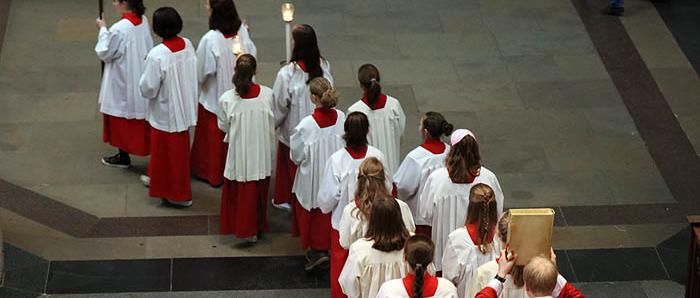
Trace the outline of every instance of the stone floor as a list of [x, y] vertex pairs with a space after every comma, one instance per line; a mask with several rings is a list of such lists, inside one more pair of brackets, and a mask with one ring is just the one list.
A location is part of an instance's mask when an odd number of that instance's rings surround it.
[[[690, 182], [699, 180], [697, 153], [700, 148], [700, 81], [694, 65], [700, 64], [689, 21], [697, 17], [698, 5], [685, 1], [653, 3], [643, 0], [627, 0], [628, 14], [620, 19], [597, 16], [597, 7], [605, 1], [561, 0], [512, 1], [508, 0], [296, 0], [297, 22], [315, 26], [323, 56], [329, 59], [344, 110], [360, 96], [355, 77], [358, 66], [369, 61], [380, 67], [385, 91], [399, 99], [409, 118], [401, 152], [405, 154], [418, 144], [417, 121], [423, 112], [439, 111], [458, 127], [473, 129], [479, 140], [485, 165], [496, 173], [506, 194], [506, 207], [552, 207], [558, 212], [553, 245], [566, 253], [572, 277], [592, 297], [626, 297], [619, 293], [635, 293], [629, 297], [678, 297], [682, 287], [672, 281], [646, 281], [652, 277], [677, 280], [683, 272], [684, 215], [700, 210]], [[0, 0], [0, 31], [0, 222], [6, 241], [48, 262], [94, 261], [119, 259], [138, 260], [220, 257], [276, 257], [300, 255], [296, 240], [289, 237], [289, 214], [271, 211], [272, 235], [253, 249], [236, 248], [231, 238], [218, 235], [219, 190], [193, 179], [194, 207], [185, 210], [169, 208], [150, 198], [138, 179], [148, 160], [137, 157], [131, 170], [116, 170], [102, 166], [98, 159], [114, 150], [101, 142], [101, 122], [96, 99], [100, 81], [99, 64], [94, 54], [96, 8], [80, 0]], [[271, 86], [284, 53], [283, 26], [279, 18], [279, 0], [237, 0], [238, 9], [248, 24], [259, 53], [259, 82]], [[655, 139], [654, 118], [639, 116], [645, 106], [635, 105], [629, 94], [657, 94], [680, 130], [678, 136], [690, 144], [685, 152]], [[632, 86], [626, 82], [643, 82], [628, 71], [616, 72], [614, 55], [604, 47], [608, 37], [591, 27], [603, 20], [613, 27], [609, 32], [622, 32], [652, 83]], [[588, 261], [602, 255], [612, 260], [628, 255], [654, 259], [649, 263], [629, 265], [661, 269], [628, 281], [618, 278], [629, 270], [597, 280], [601, 273], [584, 267]], [[164, 4], [178, 8], [185, 22], [183, 35], [196, 43], [206, 30], [206, 13], [200, 0], [148, 0], [148, 14]], [[268, 289], [264, 291], [206, 292], [199, 295], [274, 296], [280, 293]], [[326, 290], [285, 290], [285, 296], [327, 296]], [[678, 155], [686, 157], [688, 170], [675, 175], [671, 166]], [[46, 280], [31, 293], [45, 293], [50, 281]], [[3, 13], [7, 13], [7, 24], [2, 37]], [[134, 297], [170, 295], [154, 293]], [[109, 21], [116, 16], [107, 9]], [[133, 297], [129, 293], [113, 297]]]

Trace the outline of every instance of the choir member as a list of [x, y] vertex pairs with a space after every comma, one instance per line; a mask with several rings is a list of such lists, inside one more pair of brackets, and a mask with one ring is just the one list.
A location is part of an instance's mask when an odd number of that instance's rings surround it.
[[[232, 80], [236, 57], [234, 51], [239, 50], [243, 53], [256, 54], [256, 48], [248, 33], [247, 26], [243, 24], [238, 14], [233, 0], [206, 0], [209, 16], [209, 30], [200, 40], [197, 50], [197, 74], [200, 87], [198, 111], [198, 121], [195, 132], [191, 155], [192, 175], [207, 182], [213, 186], [220, 186], [223, 182], [224, 166], [226, 162], [227, 146], [223, 141], [224, 134], [217, 126], [217, 115], [219, 111], [218, 100], [223, 93], [233, 88]], [[234, 49], [234, 40], [238, 40], [240, 49]]]
[[487, 185], [481, 183], [472, 187], [470, 192], [467, 216], [464, 225], [450, 233], [442, 261], [443, 277], [456, 284], [460, 298], [465, 296], [467, 286], [474, 277], [478, 267], [488, 262], [496, 259], [500, 251], [494, 240], [498, 218], [497, 205], [493, 189]]
[[530, 260], [523, 270], [524, 292], [527, 296], [503, 296], [504, 283], [508, 282], [507, 277], [511, 270], [514, 266], [517, 255], [508, 260], [504, 249], [499, 256], [498, 263], [497, 273], [483, 289], [474, 296], [476, 298], [519, 297], [527, 297], [532, 298], [536, 297], [581, 298], [585, 298], [582, 292], [566, 281], [565, 278], [558, 273], [556, 265], [556, 257], [552, 251], [551, 259], [539, 256]]
[[380, 287], [384, 282], [405, 276], [409, 271], [408, 267], [404, 260], [403, 247], [410, 234], [405, 227], [397, 199], [383, 197], [375, 200], [370, 217], [368, 230], [364, 238], [359, 239], [351, 245], [348, 257], [339, 279], [343, 292], [349, 297], [376, 297]]
[[169, 7], [161, 7], [153, 13], [153, 31], [163, 39], [163, 43], [153, 48], [146, 58], [146, 68], [140, 80], [141, 94], [148, 99], [148, 121], [151, 127], [151, 159], [148, 168], [148, 176], [142, 175], [141, 179], [144, 184], [150, 187], [149, 193], [151, 197], [162, 198], [173, 204], [186, 207], [192, 206], [190, 182], [189, 145], [189, 127], [196, 125], [197, 117], [196, 111], [198, 87], [196, 73], [196, 54], [191, 42], [187, 39], [178, 36], [182, 28], [182, 20], [176, 9]]
[[373, 64], [364, 64], [359, 68], [358, 75], [359, 84], [363, 90], [363, 94], [362, 99], [349, 107], [348, 112], [358, 111], [366, 114], [369, 119], [371, 130], [369, 137], [370, 144], [376, 147], [386, 155], [388, 165], [387, 167], [391, 173], [396, 172], [400, 161], [400, 145], [401, 139], [404, 133], [406, 117], [402, 108], [398, 100], [383, 93], [380, 83], [380, 75], [378, 70]]
[[[391, 184], [386, 177], [383, 164], [377, 158], [371, 157], [364, 160], [360, 165], [357, 181], [357, 185], [354, 197], [354, 201], [346, 205], [341, 218], [339, 234], [340, 240], [340, 244], [344, 249], [348, 249], [357, 239], [363, 238], [367, 231], [369, 218], [371, 213], [373, 203], [376, 199], [383, 198], [392, 198], [389, 189]], [[411, 233], [415, 233], [415, 224], [409, 207], [404, 201], [397, 201], [401, 209], [402, 218], [407, 230]]]
[[322, 77], [316, 77], [310, 81], [309, 85], [311, 101], [316, 107], [312, 115], [306, 117], [301, 120], [290, 137], [290, 149], [291, 159], [298, 168], [294, 181], [293, 189], [294, 197], [292, 208], [292, 234], [299, 237], [308, 262], [304, 268], [308, 271], [319, 265], [329, 261], [330, 238], [331, 232], [330, 214], [323, 214], [319, 208], [318, 198], [319, 182], [327, 161], [333, 153], [343, 148], [343, 125], [345, 121], [345, 114], [335, 108], [339, 100], [338, 94], [329, 81]]
[[280, 69], [273, 87], [274, 101], [273, 107], [275, 115], [278, 138], [279, 142], [277, 152], [275, 175], [275, 186], [273, 198], [273, 206], [284, 209], [291, 209], [293, 181], [295, 177], [296, 167], [290, 157], [290, 135], [293, 134], [295, 128], [304, 117], [311, 115], [314, 111], [314, 105], [310, 100], [309, 82], [316, 77], [324, 77], [333, 85], [329, 62], [321, 56], [315, 31], [310, 25], [303, 24], [294, 26], [292, 33], [294, 47], [292, 51], [291, 62]]
[[385, 164], [383, 153], [376, 148], [368, 145], [367, 135], [369, 131], [369, 123], [366, 115], [359, 112], [353, 112], [348, 115], [344, 125], [344, 134], [345, 148], [336, 151], [329, 159], [322, 173], [318, 196], [319, 207], [323, 213], [331, 213], [331, 289], [331, 297], [344, 297], [337, 280], [347, 257], [348, 251], [341, 246], [339, 240], [340, 221], [345, 208], [355, 193], [360, 164], [367, 158], [374, 157]]
[[219, 100], [218, 127], [225, 132], [224, 140], [228, 145], [227, 158], [224, 173], [225, 178], [221, 201], [220, 230], [222, 234], [232, 234], [251, 243], [257, 242], [258, 236], [267, 229], [266, 209], [270, 177], [272, 173], [272, 160], [275, 142], [274, 127], [274, 115], [272, 111], [272, 89], [254, 83], [253, 80], [257, 67], [256, 59], [250, 54], [243, 54], [237, 60], [233, 77], [234, 89], [224, 93]]
[[408, 239], [404, 248], [404, 260], [409, 266], [409, 274], [400, 279], [396, 279], [385, 282], [380, 288], [376, 298], [421, 298], [425, 297], [444, 298], [454, 298], [458, 297], [456, 288], [449, 280], [436, 277], [427, 272], [428, 268], [433, 261], [434, 251], [434, 245], [430, 238], [423, 235], [415, 235]]
[[451, 148], [445, 160], [445, 167], [434, 171], [428, 178], [420, 195], [421, 217], [432, 225], [432, 239], [436, 245], [435, 264], [439, 271], [442, 270], [442, 258], [449, 233], [463, 225], [469, 202], [469, 194], [472, 187], [480, 182], [490, 186], [494, 191], [499, 213], [502, 214], [504, 198], [500, 185], [494, 173], [481, 165], [481, 159], [478, 144], [473, 133], [465, 129], [458, 129], [451, 136]]
[[122, 19], [108, 29], [102, 17], [98, 18], [96, 22], [99, 29], [98, 41], [95, 47], [96, 54], [104, 63], [104, 69], [99, 97], [100, 111], [103, 115], [103, 141], [110, 144], [118, 149], [118, 153], [112, 156], [105, 157], [101, 160], [104, 165], [121, 168], [128, 168], [131, 164], [129, 154], [140, 156], [146, 156], [150, 154], [150, 127], [145, 119], [147, 102], [141, 95], [137, 87], [145, 66], [144, 59], [153, 46], [153, 42], [149, 28], [148, 20], [144, 15], [145, 9], [142, 0], [114, 0], [113, 4], [122, 15]]
[[406, 202], [410, 208], [416, 224], [416, 233], [430, 237], [431, 235], [431, 223], [423, 219], [420, 215], [420, 206], [418, 197], [422, 190], [429, 175], [437, 169], [444, 167], [444, 161], [450, 147], [440, 140], [442, 136], [451, 134], [453, 129], [453, 125], [447, 122], [440, 113], [432, 112], [428, 112], [421, 118], [419, 130], [420, 134], [423, 139], [423, 143], [418, 147], [410, 152], [408, 154], [393, 177], [393, 181], [397, 188], [398, 198]]

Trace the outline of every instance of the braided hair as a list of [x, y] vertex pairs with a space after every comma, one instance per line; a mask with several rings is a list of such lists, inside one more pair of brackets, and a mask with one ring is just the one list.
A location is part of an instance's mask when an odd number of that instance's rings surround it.
[[473, 186], [470, 191], [469, 202], [466, 221], [465, 225], [476, 224], [478, 228], [476, 245], [481, 253], [485, 254], [493, 250], [493, 238], [498, 219], [497, 203], [495, 199], [495, 195], [493, 190], [490, 186], [480, 183]]

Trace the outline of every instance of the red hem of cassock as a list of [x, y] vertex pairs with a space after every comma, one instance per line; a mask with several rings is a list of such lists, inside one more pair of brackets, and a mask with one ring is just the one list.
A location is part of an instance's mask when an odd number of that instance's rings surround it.
[[290, 148], [279, 141], [276, 159], [275, 187], [273, 199], [275, 204], [287, 203], [291, 204], [292, 200], [292, 188], [297, 167], [291, 160], [290, 155]]
[[349, 251], [344, 249], [340, 244], [339, 239], [339, 232], [334, 229], [331, 229], [331, 256], [330, 261], [331, 295], [332, 298], [343, 298], [347, 297], [343, 292], [338, 280], [347, 259]]
[[149, 195], [152, 197], [177, 201], [187, 201], [191, 199], [189, 152], [189, 135], [188, 131], [170, 133], [151, 128], [151, 159], [148, 168], [148, 174], [150, 178]]
[[143, 119], [129, 119], [103, 114], [103, 141], [130, 154], [141, 156], [146, 156], [150, 154], [150, 125]]
[[432, 227], [427, 225], [416, 225], [416, 229], [415, 234], [417, 235], [421, 235], [425, 236], [429, 238], [432, 238]]
[[200, 104], [198, 107], [198, 121], [195, 130], [195, 134], [191, 152], [191, 161], [192, 175], [198, 178], [206, 181], [213, 186], [218, 186], [222, 184], [224, 179], [223, 174], [227, 156], [228, 144], [223, 142], [225, 134], [218, 127], [218, 120], [216, 115], [208, 111]]
[[326, 251], [330, 250], [331, 220], [331, 214], [323, 214], [319, 208], [314, 208], [310, 211], [305, 209], [294, 196], [292, 204], [292, 236], [296, 237], [300, 237], [301, 246], [303, 250], [310, 248], [315, 250]]
[[220, 228], [221, 234], [232, 234], [239, 238], [245, 238], [255, 236], [260, 232], [266, 232], [268, 228], [267, 220], [266, 216], [268, 201], [267, 201], [270, 179], [269, 177], [262, 180], [245, 182], [232, 181], [225, 178], [222, 192], [220, 218]]

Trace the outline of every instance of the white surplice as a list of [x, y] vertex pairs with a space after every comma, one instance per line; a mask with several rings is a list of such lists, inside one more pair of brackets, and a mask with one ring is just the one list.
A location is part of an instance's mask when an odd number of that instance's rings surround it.
[[261, 85], [260, 93], [256, 98], [242, 99], [234, 89], [224, 93], [219, 100], [220, 110], [218, 117], [218, 127], [225, 132], [224, 142], [228, 143], [227, 159], [224, 172], [224, 177], [229, 180], [242, 182], [262, 180], [272, 175], [272, 161], [276, 146], [274, 128], [274, 117], [271, 106], [272, 100], [272, 89]]
[[187, 131], [190, 126], [195, 126], [197, 119], [197, 103], [198, 85], [196, 71], [197, 64], [195, 51], [189, 39], [183, 38], [185, 42], [185, 49], [173, 53], [165, 44], [158, 44], [150, 51], [146, 59], [146, 68], [140, 80], [140, 89], [143, 96], [149, 99], [147, 113], [149, 123], [152, 127], [165, 132], [178, 132]]
[[400, 151], [401, 139], [404, 133], [405, 127], [406, 117], [402, 108], [398, 100], [388, 95], [384, 108], [373, 110], [365, 103], [361, 100], [357, 102], [348, 108], [348, 114], [355, 111], [361, 112], [367, 115], [370, 125], [368, 138], [369, 144], [376, 147], [386, 155], [388, 167], [392, 172], [396, 172], [400, 162]]
[[[368, 228], [369, 223], [369, 219], [364, 219], [354, 201], [345, 206], [342, 217], [341, 216], [339, 235], [340, 245], [347, 250], [357, 239], [364, 238]], [[415, 233], [415, 225], [412, 214], [408, 205], [404, 202], [398, 199], [397, 201], [400, 207], [402, 218], [406, 228], [411, 234]]]
[[[218, 114], [218, 100], [223, 93], [233, 88], [232, 77], [233, 79], [236, 57], [232, 50], [234, 37], [226, 38], [219, 30], [209, 30], [202, 38], [199, 43], [197, 50], [197, 68], [198, 80], [200, 85], [199, 102], [205, 109], [214, 114]], [[236, 34], [240, 39], [243, 52], [256, 56], [257, 50], [248, 33], [247, 26], [243, 23]]]
[[[382, 285], [376, 297], [377, 298], [414, 298], [408, 296], [408, 293], [404, 284], [403, 279], [395, 279], [386, 282]], [[438, 278], [438, 284], [437, 289], [434, 295], [425, 298], [450, 298], [465, 297], [463, 296], [458, 296], [457, 291], [454, 285], [449, 281], [443, 278]]]
[[[273, 87], [274, 101], [273, 108], [275, 116], [277, 127], [278, 140], [289, 147], [289, 139], [294, 129], [303, 118], [312, 114], [315, 106], [310, 100], [310, 91], [307, 83], [309, 76], [295, 61], [284, 66], [279, 70]], [[333, 79], [330, 70], [330, 65], [327, 60], [321, 59], [321, 67], [323, 72], [323, 76], [333, 84]]]
[[421, 207], [421, 217], [428, 222], [430, 222], [432, 227], [432, 238], [435, 244], [435, 265], [438, 271], [442, 270], [442, 258], [449, 234], [457, 228], [464, 226], [466, 219], [470, 190], [476, 184], [483, 183], [491, 187], [494, 191], [499, 216], [503, 213], [504, 203], [504, 196], [500, 185], [494, 173], [485, 167], [481, 167], [480, 175], [476, 177], [472, 183], [453, 183], [449, 177], [448, 172], [446, 168], [441, 168], [434, 171], [428, 178], [422, 191], [419, 198]]
[[99, 96], [100, 112], [114, 116], [129, 119], [146, 119], [147, 101], [141, 94], [139, 88], [139, 81], [145, 68], [145, 57], [154, 45], [151, 35], [147, 18], [143, 15], [141, 24], [137, 25], [126, 19], [122, 19], [109, 28], [100, 28], [98, 39], [95, 49], [96, 54], [105, 64]]
[[327, 162], [333, 154], [344, 147], [344, 142], [342, 138], [344, 131], [345, 114], [339, 110], [333, 110], [337, 112], [337, 118], [336, 123], [330, 126], [321, 128], [312, 116], [307, 116], [301, 120], [290, 137], [290, 156], [292, 161], [298, 166], [292, 190], [300, 204], [304, 209], [309, 210], [319, 207], [317, 197], [322, 173], [326, 166]]
[[420, 146], [408, 153], [408, 154], [394, 175], [393, 180], [397, 188], [398, 198], [406, 202], [410, 208], [414, 218], [416, 225], [425, 225], [430, 226], [432, 223], [425, 220], [421, 217], [419, 199], [419, 197], [430, 174], [436, 170], [444, 167], [444, 161], [450, 149], [449, 145], [445, 145], [445, 150], [441, 153], [435, 154]]
[[497, 258], [500, 253], [500, 244], [498, 239], [492, 239], [493, 246], [491, 251], [484, 254], [480, 252], [478, 246], [475, 245], [470, 236], [466, 227], [461, 227], [449, 234], [448, 240], [442, 260], [442, 265], [443, 277], [449, 280], [457, 286], [458, 292], [460, 297], [465, 297], [467, 286], [475, 276], [477, 268], [482, 265]]
[[[466, 297], [473, 297], [493, 280], [495, 275], [498, 273], [498, 265], [495, 259], [478, 267], [471, 281], [467, 286]], [[515, 286], [510, 275], [508, 275], [500, 293], [499, 298], [529, 298], [524, 288]], [[568, 281], [560, 274], [557, 279], [557, 283], [552, 293], [551, 297], [567, 297], [567, 294], [572, 293], [572, 287], [568, 285]]]
[[344, 293], [349, 297], [375, 297], [384, 282], [394, 279], [401, 278], [409, 272], [409, 268], [404, 261], [403, 249], [390, 252], [383, 252], [371, 247], [375, 241], [362, 238], [354, 242], [350, 247], [348, 257], [339, 278], [340, 285]]
[[[340, 221], [345, 207], [354, 197], [359, 169], [360, 164], [368, 157], [375, 157], [386, 166], [386, 162], [383, 153], [374, 147], [369, 146], [364, 158], [354, 159], [348, 152], [346, 148], [342, 148], [333, 154], [328, 161], [321, 177], [321, 182], [319, 188], [318, 198], [319, 207], [323, 213], [327, 213], [332, 212], [331, 220], [332, 228], [339, 232], [340, 227]], [[391, 177], [390, 173], [386, 173], [387, 177]], [[388, 178], [386, 182], [390, 183]]]

